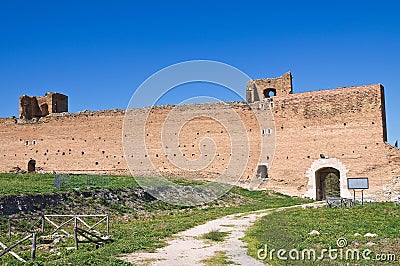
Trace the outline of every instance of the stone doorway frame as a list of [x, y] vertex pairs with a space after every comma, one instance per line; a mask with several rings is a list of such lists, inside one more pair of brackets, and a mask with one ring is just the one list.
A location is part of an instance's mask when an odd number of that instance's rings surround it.
[[351, 198], [351, 195], [347, 187], [347, 176], [348, 170], [345, 165], [336, 158], [330, 158], [328, 159], [319, 159], [314, 161], [311, 166], [306, 172], [306, 176], [308, 180], [307, 192], [303, 196], [316, 200], [317, 196], [317, 185], [316, 174], [318, 170], [325, 168], [333, 168], [339, 171], [340, 176], [339, 181], [340, 179], [340, 196], [343, 198]]

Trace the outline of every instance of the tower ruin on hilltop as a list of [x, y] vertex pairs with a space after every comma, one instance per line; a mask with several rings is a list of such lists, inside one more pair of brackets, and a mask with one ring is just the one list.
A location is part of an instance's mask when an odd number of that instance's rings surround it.
[[68, 96], [59, 93], [47, 92], [43, 97], [35, 96], [30, 96], [24, 95], [20, 96], [19, 101], [19, 117], [25, 119], [31, 119], [37, 117], [43, 117], [53, 113], [57, 113], [68, 112]]
[[249, 103], [260, 101], [264, 99], [268, 99], [275, 96], [281, 97], [286, 96], [293, 93], [292, 86], [292, 76], [290, 72], [286, 72], [283, 76], [275, 78], [271, 78], [251, 80], [247, 83], [246, 92], [246, 101]]

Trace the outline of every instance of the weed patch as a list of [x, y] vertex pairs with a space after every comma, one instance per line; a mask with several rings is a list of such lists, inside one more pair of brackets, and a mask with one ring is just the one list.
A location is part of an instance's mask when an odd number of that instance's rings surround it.
[[214, 256], [211, 257], [202, 261], [204, 263], [209, 266], [215, 266], [230, 265], [234, 265], [236, 264], [232, 261], [228, 260], [228, 258], [226, 254], [227, 253], [222, 251], [218, 251], [216, 252], [215, 252]]
[[213, 241], [220, 242], [224, 241], [225, 237], [230, 233], [226, 232], [222, 232], [217, 230], [211, 230], [210, 232], [206, 233], [201, 236], [202, 239], [205, 239]]

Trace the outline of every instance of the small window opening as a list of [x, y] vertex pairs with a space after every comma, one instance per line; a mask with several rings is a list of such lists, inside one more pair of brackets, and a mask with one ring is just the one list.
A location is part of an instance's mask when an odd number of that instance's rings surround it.
[[262, 129], [261, 134], [264, 135], [268, 135], [272, 134], [272, 129]]
[[276, 89], [272, 88], [268, 88], [263, 91], [264, 97], [265, 98], [270, 98], [276, 96]]

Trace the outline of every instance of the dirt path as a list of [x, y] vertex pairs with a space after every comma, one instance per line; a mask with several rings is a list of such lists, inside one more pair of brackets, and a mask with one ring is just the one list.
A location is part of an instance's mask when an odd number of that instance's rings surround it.
[[[227, 256], [227, 261], [232, 261], [232, 265], [266, 265], [259, 261], [247, 255], [246, 243], [240, 240], [245, 234], [245, 231], [259, 218], [273, 212], [291, 208], [295, 208], [300, 206], [286, 207], [229, 215], [192, 228], [174, 235], [171, 239], [167, 241], [167, 246], [158, 249], [153, 253], [140, 253], [138, 252], [126, 255], [121, 258], [135, 265], [205, 265], [202, 261], [211, 257], [215, 256], [215, 252], [220, 251], [225, 252]], [[228, 234], [223, 242], [215, 242], [208, 240], [201, 239], [202, 235], [216, 229], [221, 232], [228, 232]], [[313, 205], [311, 204], [304, 204], [303, 208]]]

